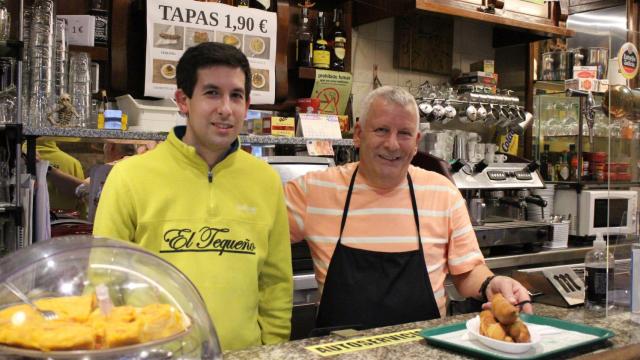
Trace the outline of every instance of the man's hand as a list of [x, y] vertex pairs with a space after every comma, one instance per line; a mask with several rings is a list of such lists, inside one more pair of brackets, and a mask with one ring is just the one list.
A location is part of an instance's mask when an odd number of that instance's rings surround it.
[[[522, 311], [529, 314], [533, 313], [533, 307], [531, 304], [531, 299], [526, 288], [517, 281], [509, 277], [503, 276], [497, 276], [491, 280], [486, 291], [487, 298], [488, 298], [490, 302], [494, 294], [501, 293], [508, 301], [514, 305], [521, 305]], [[487, 303], [482, 306], [485, 309], [490, 307], [490, 303]]]

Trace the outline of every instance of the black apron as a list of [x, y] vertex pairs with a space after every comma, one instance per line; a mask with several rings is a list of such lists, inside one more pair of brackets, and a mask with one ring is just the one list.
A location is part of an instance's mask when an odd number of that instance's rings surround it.
[[353, 248], [342, 245], [341, 240], [347, 217], [351, 197], [358, 168], [356, 168], [351, 179], [343, 211], [339, 238], [329, 265], [316, 321], [316, 333], [321, 335], [320, 329], [330, 329], [349, 328], [363, 329], [440, 318], [440, 313], [433, 292], [428, 274], [420, 235], [418, 211], [411, 177], [407, 175], [418, 239], [419, 250], [394, 253], [371, 251]]

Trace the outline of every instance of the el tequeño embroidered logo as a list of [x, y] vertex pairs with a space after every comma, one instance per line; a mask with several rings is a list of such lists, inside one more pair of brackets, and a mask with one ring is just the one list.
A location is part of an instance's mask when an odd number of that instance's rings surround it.
[[230, 228], [221, 228], [205, 226], [196, 231], [189, 228], [173, 229], [167, 230], [164, 234], [164, 242], [168, 245], [169, 249], [163, 249], [159, 251], [162, 253], [193, 252], [216, 252], [220, 255], [228, 253], [255, 255], [256, 245], [249, 239], [231, 239], [223, 238], [224, 234], [230, 233]]

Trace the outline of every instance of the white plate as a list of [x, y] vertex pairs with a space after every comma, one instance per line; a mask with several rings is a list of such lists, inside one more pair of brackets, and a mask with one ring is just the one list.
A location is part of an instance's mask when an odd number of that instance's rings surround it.
[[237, 48], [238, 49], [240, 49], [242, 44], [240, 39], [238, 36], [231, 34], [225, 34], [222, 38], [222, 42], [225, 44], [233, 46]]
[[160, 68], [160, 72], [162, 76], [166, 79], [170, 80], [175, 78], [176, 76], [176, 66], [172, 64], [165, 64]]
[[256, 38], [252, 38], [249, 42], [249, 48], [252, 53], [256, 55], [260, 55], [265, 52], [266, 46], [264, 40], [258, 37], [254, 37]]
[[540, 342], [540, 336], [534, 327], [527, 324], [531, 337], [531, 342], [527, 343], [511, 343], [490, 338], [479, 334], [480, 319], [478, 315], [466, 322], [466, 327], [471, 339], [476, 339], [485, 345], [493, 349], [507, 353], [518, 354], [526, 352], [536, 345]]

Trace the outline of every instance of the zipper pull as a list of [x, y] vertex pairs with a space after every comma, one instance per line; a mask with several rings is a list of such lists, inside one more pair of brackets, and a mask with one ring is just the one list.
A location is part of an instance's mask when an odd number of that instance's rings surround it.
[[208, 182], [211, 183], [212, 183], [213, 178], [213, 174], [211, 170], [209, 170], [208, 173]]

